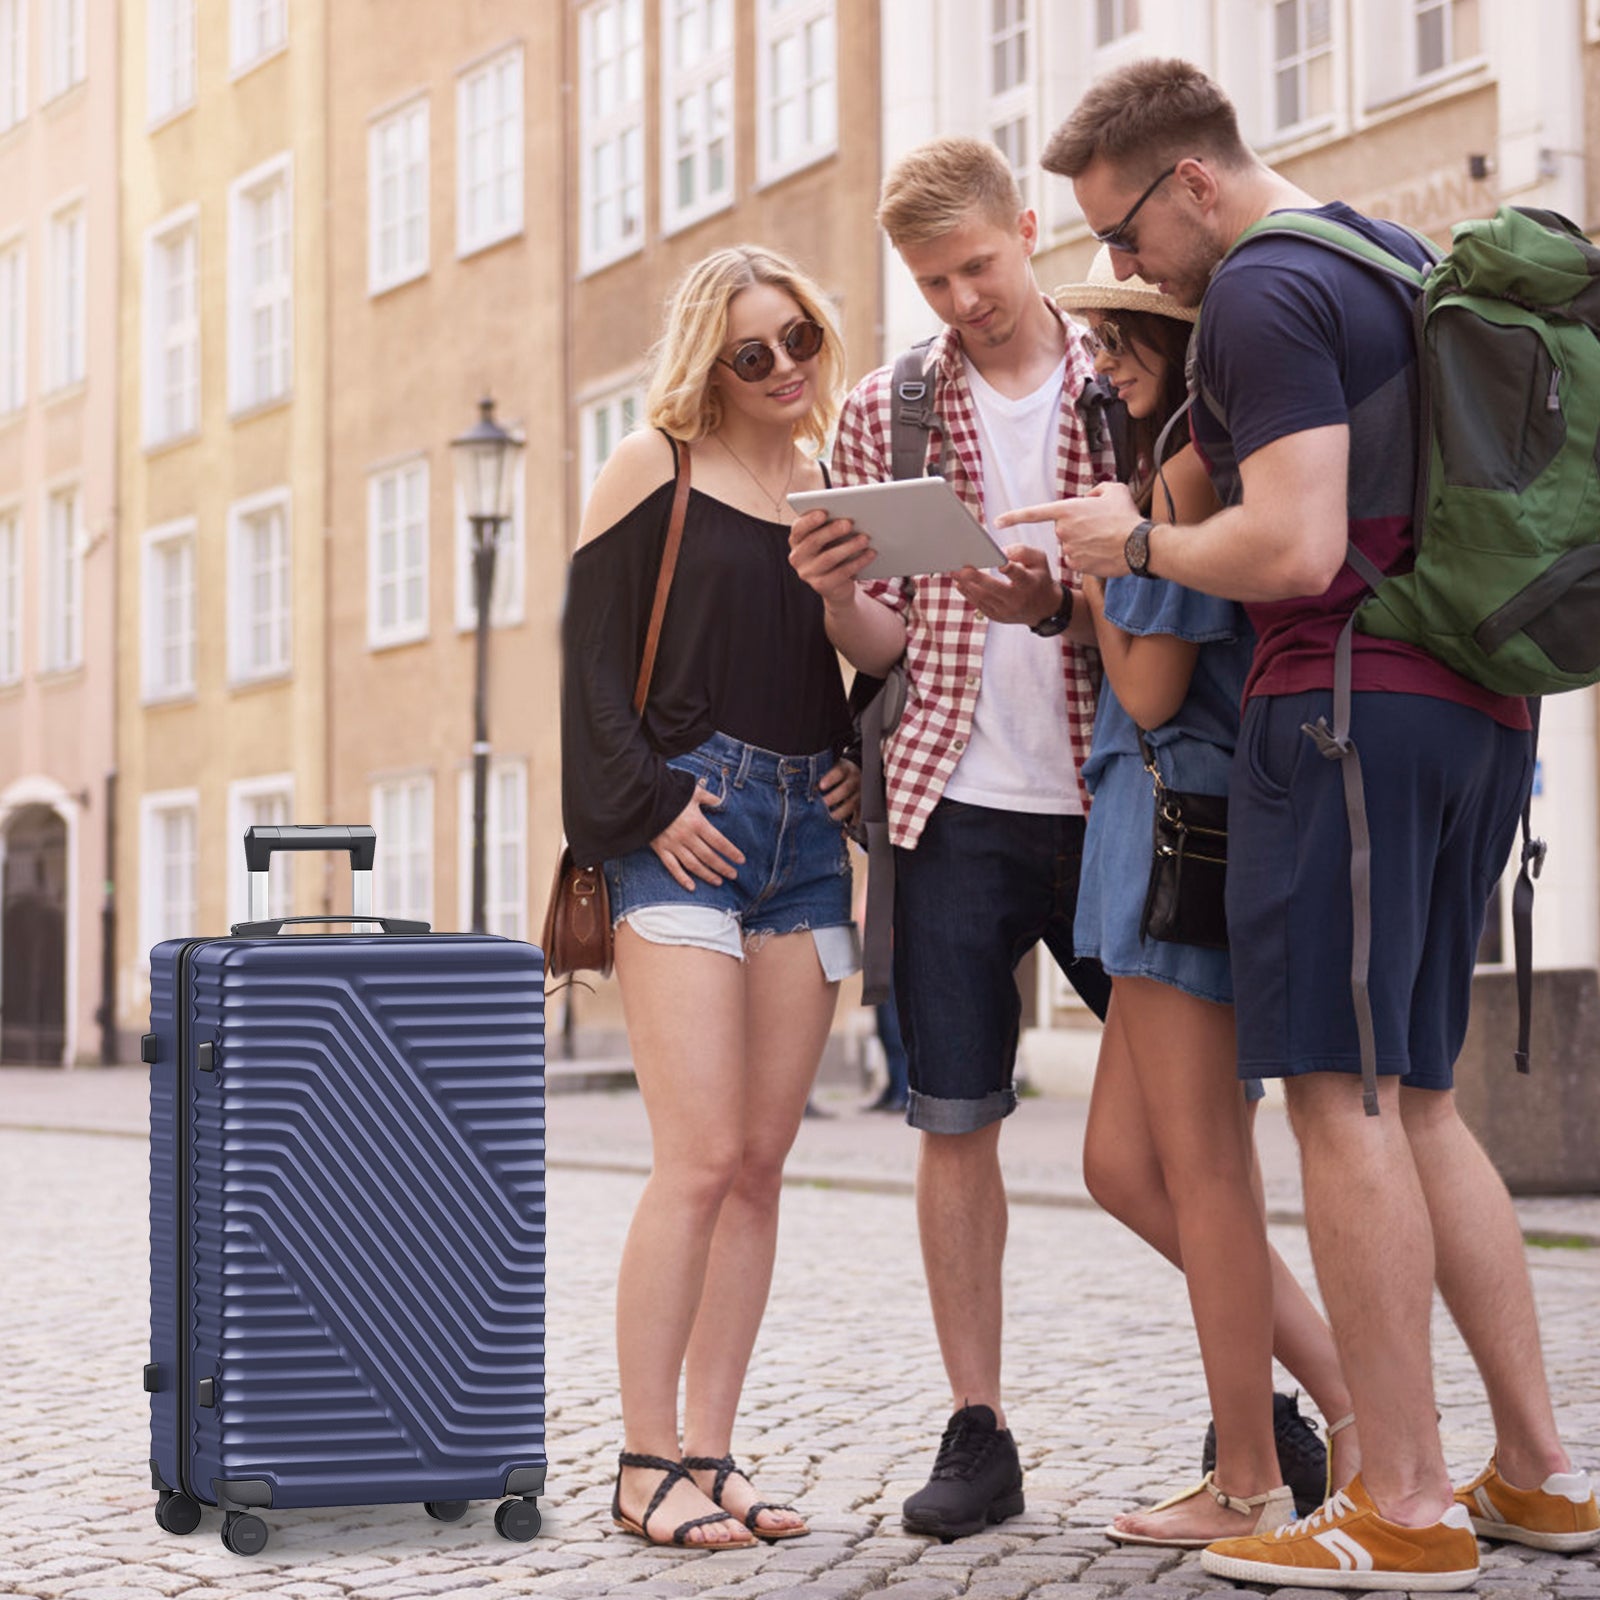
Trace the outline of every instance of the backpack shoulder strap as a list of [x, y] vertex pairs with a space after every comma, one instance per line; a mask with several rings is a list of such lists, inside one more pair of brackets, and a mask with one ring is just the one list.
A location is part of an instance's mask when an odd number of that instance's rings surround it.
[[[1228, 260], [1241, 248], [1253, 240], [1264, 237], [1294, 237], [1311, 240], [1337, 253], [1398, 280], [1415, 291], [1423, 287], [1427, 274], [1359, 233], [1331, 219], [1300, 211], [1289, 210], [1271, 213], [1243, 231], [1223, 259]], [[1425, 236], [1408, 229], [1412, 236], [1426, 249], [1430, 262], [1438, 261], [1440, 254], [1435, 244]]]
[[1128, 482], [1133, 468], [1129, 419], [1125, 408], [1107, 379], [1097, 375], [1086, 384], [1075, 403], [1087, 439], [1094, 445], [1109, 445], [1113, 454], [1115, 472], [1119, 481]]
[[931, 338], [918, 342], [900, 354], [895, 363], [892, 374], [891, 471], [895, 479], [921, 477], [927, 471], [928, 437], [938, 426], [934, 403], [935, 382], [925, 374], [925, 365]]

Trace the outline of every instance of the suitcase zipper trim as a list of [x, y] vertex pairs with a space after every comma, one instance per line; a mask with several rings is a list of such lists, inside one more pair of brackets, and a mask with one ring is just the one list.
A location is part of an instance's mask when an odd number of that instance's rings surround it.
[[190, 1091], [191, 1085], [188, 1051], [190, 1029], [187, 988], [192, 952], [208, 940], [198, 939], [186, 944], [179, 954], [175, 983], [176, 1039], [175, 1147], [178, 1171], [176, 1183], [178, 1328], [176, 1359], [177, 1460], [179, 1487], [198, 1503], [208, 1503], [196, 1490], [191, 1474], [190, 1448], [194, 1411], [191, 1389], [193, 1380], [192, 1339], [193, 1335], [191, 1258], [193, 1187], [191, 1175]]

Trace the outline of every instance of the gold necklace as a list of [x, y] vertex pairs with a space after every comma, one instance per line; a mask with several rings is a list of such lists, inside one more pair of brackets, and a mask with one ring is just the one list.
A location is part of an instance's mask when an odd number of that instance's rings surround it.
[[781, 523], [792, 519], [785, 519], [783, 515], [784, 499], [792, 483], [794, 468], [794, 450], [791, 444], [789, 455], [789, 468], [782, 491], [775, 498], [751, 468], [747, 465], [722, 435], [717, 435], [717, 440], [772, 505], [775, 520]]

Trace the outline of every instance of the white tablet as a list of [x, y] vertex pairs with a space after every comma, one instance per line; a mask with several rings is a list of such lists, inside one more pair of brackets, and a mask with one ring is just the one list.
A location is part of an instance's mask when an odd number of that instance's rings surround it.
[[798, 513], [824, 508], [835, 517], [853, 519], [858, 530], [869, 534], [876, 558], [856, 576], [860, 579], [902, 577], [955, 571], [966, 566], [989, 568], [1003, 565], [1007, 557], [942, 477], [926, 476], [874, 484], [796, 492], [786, 497]]

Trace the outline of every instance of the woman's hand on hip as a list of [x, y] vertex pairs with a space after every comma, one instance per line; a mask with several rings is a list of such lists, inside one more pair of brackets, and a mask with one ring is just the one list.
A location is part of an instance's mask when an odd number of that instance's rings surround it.
[[712, 885], [736, 877], [738, 864], [744, 863], [745, 856], [703, 813], [702, 807], [720, 804], [703, 785], [698, 784], [688, 804], [674, 821], [651, 841], [651, 847], [667, 870], [682, 887], [693, 892], [693, 875]]
[[819, 780], [819, 789], [832, 819], [842, 824], [848, 824], [856, 820], [860, 807], [861, 779], [860, 768], [852, 761], [842, 758]]

